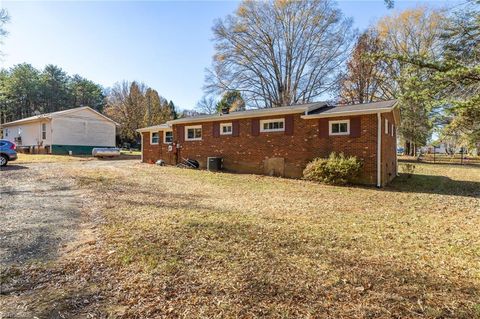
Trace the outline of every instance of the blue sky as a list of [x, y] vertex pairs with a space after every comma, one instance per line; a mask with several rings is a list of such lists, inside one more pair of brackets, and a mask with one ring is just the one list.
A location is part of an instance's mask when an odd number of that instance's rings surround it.
[[[69, 74], [77, 73], [106, 87], [123, 80], [140, 81], [155, 89], [166, 98], [171, 99], [182, 109], [192, 109], [203, 94], [202, 87], [204, 82], [205, 68], [210, 66], [213, 49], [211, 28], [215, 19], [223, 17], [234, 11], [238, 4], [238, 1], [146, 1], [55, 1], [47, 2], [1, 1], [0, 6], [7, 9], [11, 16], [11, 22], [7, 26], [9, 34], [2, 48], [5, 55], [0, 66], [8, 68], [18, 63], [27, 62], [38, 68], [42, 68], [47, 64], [54, 64], [60, 66]], [[385, 6], [383, 0], [376, 1], [339, 1], [338, 4], [346, 16], [353, 17], [355, 27], [362, 30], [382, 16], [390, 12]], [[447, 5], [445, 1], [397, 1], [395, 11], [424, 4], [438, 7]]]

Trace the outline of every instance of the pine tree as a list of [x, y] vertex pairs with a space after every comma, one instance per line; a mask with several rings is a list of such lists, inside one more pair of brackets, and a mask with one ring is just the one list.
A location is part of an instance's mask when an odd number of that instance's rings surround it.
[[237, 111], [241, 111], [245, 110], [245, 102], [240, 92], [238, 91], [227, 91], [222, 97], [220, 101], [217, 105], [217, 111], [220, 112], [224, 109], [228, 110], [230, 112]]
[[178, 115], [174, 104], [170, 99], [170, 103], [169, 101], [168, 105], [170, 113], [170, 118], [173, 119], [177, 119], [178, 117]]

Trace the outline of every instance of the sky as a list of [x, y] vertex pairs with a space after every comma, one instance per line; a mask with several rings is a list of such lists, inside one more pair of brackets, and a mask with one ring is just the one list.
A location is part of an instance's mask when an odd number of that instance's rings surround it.
[[[0, 0], [0, 7], [8, 10], [11, 20], [7, 27], [8, 35], [2, 47], [4, 55], [0, 63], [2, 68], [9, 68], [18, 63], [29, 63], [41, 70], [46, 64], [54, 64], [59, 66], [70, 75], [77, 74], [107, 87], [124, 80], [142, 82], [155, 89], [164, 97], [171, 100], [182, 109], [193, 109], [203, 94], [202, 87], [204, 83], [205, 69], [211, 65], [211, 59], [214, 52], [211, 27], [216, 19], [224, 17], [234, 11], [238, 5], [237, 1], [51, 1], [10, 1]], [[369, 1], [338, 1], [338, 5], [347, 17], [353, 17], [355, 29], [363, 30], [379, 18], [393, 11], [386, 8], [383, 0]], [[447, 5], [446, 1], [396, 1], [394, 11], [424, 5], [443, 7]]]

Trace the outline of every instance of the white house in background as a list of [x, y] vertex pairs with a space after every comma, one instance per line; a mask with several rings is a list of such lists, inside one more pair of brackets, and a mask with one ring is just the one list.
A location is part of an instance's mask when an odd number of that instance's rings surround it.
[[69, 154], [70, 152], [75, 155], [80, 154], [91, 154], [92, 148], [97, 147], [114, 147], [117, 123], [89, 107], [79, 107], [62, 111], [38, 115], [2, 124], [3, 138], [17, 144], [17, 149], [33, 153]]

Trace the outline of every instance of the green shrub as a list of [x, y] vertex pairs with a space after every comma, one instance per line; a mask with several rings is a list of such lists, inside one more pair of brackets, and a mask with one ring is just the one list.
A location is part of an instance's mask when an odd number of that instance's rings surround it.
[[304, 179], [314, 181], [330, 184], [335, 184], [340, 185], [352, 182], [359, 174], [362, 166], [362, 162], [354, 156], [345, 157], [343, 153], [338, 154], [332, 153], [328, 158], [317, 158], [308, 164], [303, 172]]

